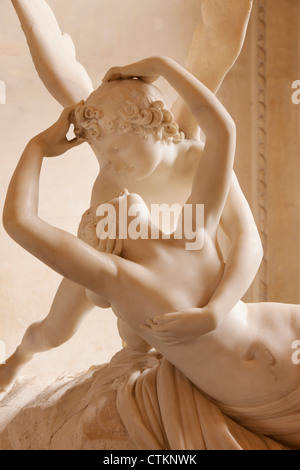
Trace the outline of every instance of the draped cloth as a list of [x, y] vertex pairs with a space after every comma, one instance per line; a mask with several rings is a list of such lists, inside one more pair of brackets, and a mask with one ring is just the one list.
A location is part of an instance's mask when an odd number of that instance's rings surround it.
[[[0, 401], [0, 450], [7, 450], [63, 450], [95, 449], [144, 450], [283, 450], [289, 447], [267, 436], [275, 429], [282, 429], [282, 419], [272, 412], [272, 406], [267, 406], [267, 410], [255, 408], [251, 410], [223, 409], [207, 397], [170, 363], [154, 350], [149, 353], [139, 353], [127, 347], [115, 354], [109, 364], [93, 367], [88, 371], [64, 376], [44, 385], [40, 378], [32, 379], [23, 379], [14, 385], [13, 389]], [[289, 405], [285, 403], [284, 411], [289, 411]], [[268, 426], [277, 420], [277, 427]], [[263, 419], [267, 416], [267, 425]], [[291, 426], [296, 432], [297, 426]], [[239, 423], [241, 416], [244, 423]]]

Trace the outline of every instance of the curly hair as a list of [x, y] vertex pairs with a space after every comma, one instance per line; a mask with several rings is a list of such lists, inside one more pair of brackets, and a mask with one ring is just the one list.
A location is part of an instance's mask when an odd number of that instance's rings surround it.
[[129, 79], [127, 80], [120, 80], [103, 84], [94, 92], [90, 96], [86, 102], [81, 102], [75, 109], [71, 120], [74, 125], [74, 132], [77, 137], [88, 141], [99, 140], [106, 134], [127, 134], [132, 132], [146, 139], [149, 135], [153, 135], [154, 139], [163, 141], [167, 143], [178, 143], [185, 139], [185, 135], [179, 129], [178, 125], [175, 121], [172, 112], [166, 108], [162, 100], [157, 98], [161, 94], [156, 86], [148, 84], [137, 79]]

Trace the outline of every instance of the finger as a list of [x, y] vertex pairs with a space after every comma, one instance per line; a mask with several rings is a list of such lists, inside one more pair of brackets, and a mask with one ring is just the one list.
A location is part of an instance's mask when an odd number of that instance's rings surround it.
[[176, 315], [177, 314], [171, 313], [167, 313], [165, 314], [156, 316], [153, 320], [155, 324], [160, 324], [164, 323], [169, 322], [175, 319]]
[[70, 140], [68, 140], [68, 144], [70, 145], [70, 149], [71, 148], [81, 145], [84, 141], [85, 143], [85, 139], [81, 138], [78, 138], [76, 137]]
[[85, 101], [83, 100], [81, 100], [81, 101], [72, 106], [71, 106], [67, 108], [66, 109], [68, 113], [68, 120], [70, 124], [74, 124], [75, 120], [76, 120], [75, 117], [76, 109], [85, 105]]
[[59, 125], [62, 132], [64, 131], [66, 135], [71, 125], [70, 118], [73, 110], [73, 106], [72, 108], [65, 108], [61, 114], [56, 124], [58, 124]]
[[78, 141], [78, 139], [76, 138], [69, 140], [66, 137], [62, 142], [62, 153], [64, 153], [73, 148], [81, 144], [83, 142]]
[[111, 239], [110, 236], [107, 240], [106, 251], [106, 253], [108, 253], [112, 254], [114, 251], [116, 243], [116, 239], [112, 237]]
[[84, 104], [84, 103], [83, 99], [81, 102], [76, 105], [65, 108], [61, 114], [60, 117], [56, 123], [57, 126], [58, 124], [62, 133], [67, 134], [71, 126], [74, 122], [74, 111], [78, 104]]
[[110, 75], [107, 79], [103, 79], [103, 82], [109, 82], [119, 80], [123, 79], [122, 78], [121, 74], [114, 74]]
[[156, 324], [155, 326], [151, 320], [147, 320], [146, 322], [140, 325], [140, 328], [145, 329], [149, 331], [153, 331], [158, 332], [160, 331], [158, 329]]
[[159, 76], [138, 76], [140, 77], [136, 77], [138, 78], [146, 83], [152, 83], [158, 80]]
[[153, 324], [151, 327], [154, 332], [159, 333], [167, 333], [169, 332], [169, 328], [165, 325], [157, 325]]
[[175, 345], [179, 343], [179, 341], [177, 337], [171, 336], [169, 331], [162, 332], [158, 332], [153, 330], [150, 325], [149, 325], [145, 323], [138, 326], [142, 330], [149, 332], [159, 340], [164, 343], [170, 345]]
[[167, 338], [169, 338], [169, 332], [159, 332], [151, 330], [152, 335], [154, 335], [154, 336], [162, 341], [166, 341]]
[[102, 233], [99, 241], [98, 247], [99, 251], [103, 252], [107, 252], [106, 251], [107, 238], [103, 235], [106, 235]]
[[181, 341], [180, 339], [176, 337], [170, 336], [167, 334], [156, 334], [155, 332], [154, 336], [159, 340], [165, 344], [170, 345], [168, 346], [173, 346], [180, 343]]
[[109, 225], [109, 230], [108, 237], [106, 245], [106, 253], [112, 253], [115, 247], [116, 241], [116, 233], [115, 224], [112, 222], [110, 222]]
[[121, 73], [120, 68], [116, 67], [114, 67], [110, 69], [109, 70], [105, 75], [103, 79], [103, 82], [108, 82], [113, 80], [120, 79], [121, 77]]
[[77, 103], [73, 105], [67, 107], [63, 110], [62, 115], [65, 115], [70, 116], [75, 109], [79, 106], [81, 106], [85, 105], [85, 101], [83, 100], [82, 100]]
[[149, 325], [152, 329], [154, 331], [158, 333], [168, 333], [170, 330], [170, 323], [157, 324], [151, 321], [150, 320]]
[[167, 332], [159, 332], [154, 330], [149, 324], [145, 323], [141, 324], [139, 326], [140, 329], [145, 331], [150, 332], [156, 337], [160, 339], [166, 338], [164, 337], [169, 333]]
[[139, 329], [149, 331], [151, 331], [151, 329], [150, 325], [149, 325], [145, 323], [139, 325]]

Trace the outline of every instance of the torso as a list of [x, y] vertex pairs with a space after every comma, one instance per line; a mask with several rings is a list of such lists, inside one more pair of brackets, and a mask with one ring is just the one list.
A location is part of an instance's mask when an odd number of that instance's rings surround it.
[[296, 306], [288, 310], [285, 305], [264, 303], [247, 305], [242, 302], [238, 303], [216, 330], [192, 341], [170, 346], [160, 341], [150, 333], [142, 330], [138, 327], [148, 319], [163, 313], [173, 312], [191, 307], [201, 307], [205, 305], [216, 288], [223, 274], [224, 264], [211, 240], [207, 239], [203, 249], [198, 252], [188, 252], [171, 244], [154, 246], [154, 252], [150, 251], [143, 263], [129, 265], [125, 272], [121, 273], [120, 286], [111, 302], [114, 313], [145, 341], [157, 350], [180, 370], [204, 393], [218, 402], [231, 406], [254, 406], [278, 399], [298, 386], [300, 378], [300, 370], [291, 362], [291, 345], [295, 338], [295, 317], [298, 322], [296, 331], [300, 332], [300, 308]]
[[[184, 249], [184, 240], [137, 240], [131, 243], [132, 248], [128, 260], [135, 262], [134, 245], [140, 244], [139, 251], [143, 251], [147, 254], [144, 259], [138, 259], [136, 264], [129, 265], [123, 274], [128, 284], [128, 299], [124, 299], [118, 294], [112, 302], [113, 308], [118, 316], [129, 318], [132, 327], [137, 328], [140, 323], [161, 313], [176, 311], [192, 307], [201, 307], [207, 304], [212, 294], [217, 287], [223, 274], [224, 263], [211, 239], [207, 235], [203, 248], [198, 251], [188, 251]], [[131, 302], [133, 290], [134, 292], [134, 306]], [[135, 301], [140, 294], [140, 302]], [[123, 307], [128, 304], [128, 311]]]
[[[281, 323], [281, 312], [278, 313], [278, 323], [276, 323], [272, 306], [265, 304], [248, 306], [240, 301], [216, 330], [199, 338], [192, 342], [171, 346], [161, 343], [148, 332], [141, 331], [138, 326], [147, 319], [162, 313], [172, 312], [191, 307], [200, 307], [206, 305], [221, 279], [225, 267], [216, 242], [207, 241], [200, 252], [188, 252], [167, 244], [163, 250], [154, 251], [153, 256], [137, 264], [131, 264], [126, 273], [126, 282], [122, 282], [114, 299], [110, 299], [114, 313], [179, 369], [202, 391], [217, 401], [234, 406], [253, 406], [282, 396], [283, 389], [287, 392], [298, 384], [300, 374], [290, 360], [291, 352], [290, 345], [295, 339], [293, 330], [289, 329], [283, 339], [279, 330]], [[189, 195], [192, 180], [199, 157], [199, 153], [190, 153], [189, 165], [179, 171], [180, 165], [167, 175], [154, 175], [152, 180], [140, 183], [126, 178], [124, 186], [142, 196], [146, 203], [184, 203]], [[103, 299], [92, 294], [94, 304], [103, 306]], [[98, 202], [102, 200], [95, 184], [94, 200]], [[264, 324], [267, 315], [273, 317], [273, 323]], [[285, 377], [282, 382], [278, 377]], [[300, 334], [300, 324], [298, 328]]]

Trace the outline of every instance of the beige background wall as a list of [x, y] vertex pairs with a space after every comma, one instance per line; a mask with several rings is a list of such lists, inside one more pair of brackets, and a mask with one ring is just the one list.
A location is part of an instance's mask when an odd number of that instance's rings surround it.
[[[300, 20], [300, 0], [256, 0], [244, 50], [238, 62], [227, 78], [220, 92], [220, 97], [234, 117], [238, 126], [238, 145], [236, 168], [242, 187], [252, 207], [265, 247], [265, 258], [258, 276], [246, 298], [251, 301], [266, 300], [300, 303], [299, 269], [300, 259], [299, 135], [300, 106], [291, 103], [292, 82], [300, 78], [299, 42]], [[149, 55], [158, 54], [170, 55], [182, 64], [194, 29], [201, 19], [200, 0], [86, 0], [49, 0], [62, 29], [71, 35], [76, 45], [78, 59], [87, 68], [95, 87], [110, 66], [133, 61]], [[23, 33], [10, 2], [2, 2], [0, 24], [0, 77], [7, 85], [6, 105], [0, 105], [0, 206], [2, 211], [7, 186], [20, 154], [29, 138], [51, 124], [58, 116], [61, 108], [50, 96], [40, 81], [34, 69]], [[6, 343], [7, 354], [12, 352], [29, 324], [46, 316], [61, 278], [15, 244], [0, 227], [0, 339]], [[41, 216], [51, 223], [74, 233], [81, 215], [88, 206], [90, 189], [97, 171], [97, 163], [89, 148], [82, 146], [63, 158], [44, 162], [41, 186]], [[106, 362], [120, 346], [115, 320], [110, 311], [94, 310], [71, 341], [57, 350], [37, 356], [24, 370], [24, 375], [42, 371], [55, 375], [66, 370], [87, 367], [92, 364]]]
[[292, 103], [292, 83], [300, 78], [300, 0], [255, 0], [252, 18], [245, 45], [239, 60], [227, 78], [220, 92], [224, 104], [230, 109], [238, 124], [238, 146], [236, 160], [236, 170], [243, 189], [250, 203], [259, 228], [264, 246], [265, 254], [259, 274], [246, 298], [252, 301], [263, 300], [292, 303], [300, 303], [300, 283], [299, 279], [300, 261], [300, 106]]

